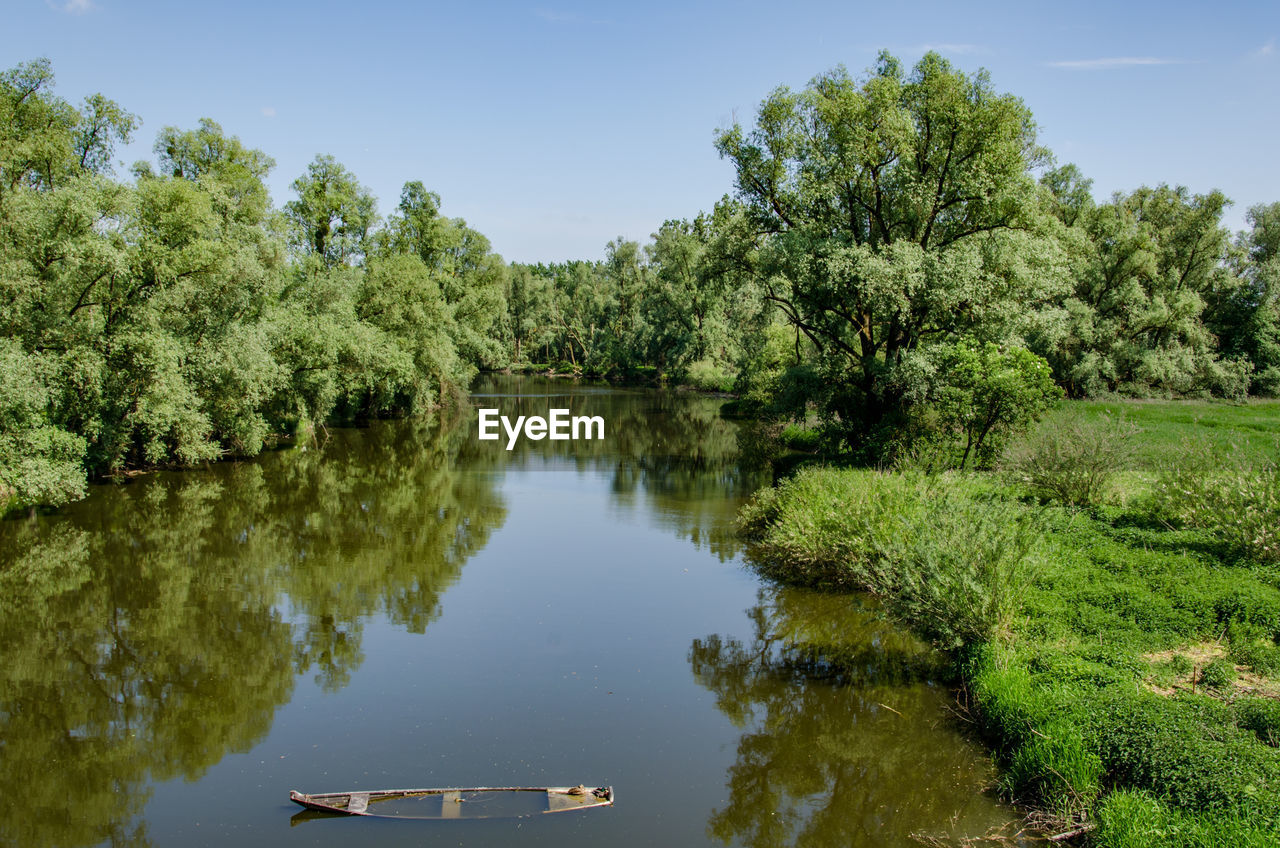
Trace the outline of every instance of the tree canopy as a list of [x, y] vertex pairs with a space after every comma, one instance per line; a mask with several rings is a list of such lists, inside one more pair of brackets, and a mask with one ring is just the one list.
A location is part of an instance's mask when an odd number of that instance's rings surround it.
[[966, 332], [996, 339], [1014, 330], [1027, 305], [1051, 297], [1065, 285], [1065, 268], [1042, 209], [1031, 169], [1045, 162], [1048, 154], [1037, 144], [1031, 113], [1019, 99], [995, 91], [986, 73], [965, 75], [931, 52], [908, 75], [897, 60], [884, 53], [868, 78], [859, 82], [841, 68], [818, 77], [801, 93], [780, 88], [762, 102], [753, 131], [736, 125], [718, 135], [718, 148], [735, 167], [738, 192], [757, 231], [764, 296], [815, 346], [815, 365], [828, 389], [818, 401], [826, 415], [855, 439], [876, 430], [901, 403], [892, 375], [907, 353], [927, 342]]

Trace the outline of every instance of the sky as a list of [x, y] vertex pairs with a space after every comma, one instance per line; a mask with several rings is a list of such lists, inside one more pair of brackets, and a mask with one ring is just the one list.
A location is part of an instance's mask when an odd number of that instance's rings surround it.
[[1059, 163], [1075, 162], [1093, 182], [1095, 198], [1164, 182], [1200, 193], [1220, 188], [1234, 202], [1223, 223], [1240, 230], [1250, 205], [1280, 201], [1280, 2], [1023, 3], [605, 2], [336, 3], [255, 1], [195, 4], [101, 0], [7, 0], [0, 69], [43, 56], [53, 63], [57, 94], [74, 103], [99, 91], [142, 118], [134, 143], [118, 151], [120, 177], [138, 159], [152, 159], [155, 134], [163, 127], [193, 128], [207, 116], [278, 163], [267, 181], [277, 205], [292, 199], [291, 184], [317, 154], [332, 154], [376, 194], [382, 215], [394, 210], [403, 183], [417, 179], [442, 196], [442, 211], [480, 231], [507, 260], [529, 262], [603, 258], [606, 243], [619, 236], [645, 242], [665, 219], [693, 217], [733, 190], [733, 171], [714, 149], [714, 133], [738, 121], [750, 127], [761, 100], [781, 84], [800, 90], [816, 75], [840, 65], [861, 76], [884, 47], [910, 65], [933, 49], [967, 72], [988, 68], [996, 89], [1023, 98]]

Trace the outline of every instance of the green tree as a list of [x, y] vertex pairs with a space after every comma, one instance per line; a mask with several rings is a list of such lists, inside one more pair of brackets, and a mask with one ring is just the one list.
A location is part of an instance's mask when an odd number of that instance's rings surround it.
[[440, 196], [426, 190], [420, 181], [405, 183], [397, 211], [379, 237], [379, 248], [382, 253], [415, 254], [433, 274], [450, 309], [452, 337], [462, 360], [475, 365], [497, 366], [506, 362], [499, 339], [506, 310], [507, 268], [501, 257], [492, 251], [489, 239], [467, 226], [463, 219], [450, 219], [439, 214]]
[[316, 257], [324, 268], [348, 264], [363, 256], [370, 231], [377, 221], [375, 197], [348, 170], [329, 155], [318, 155], [308, 166], [306, 174], [295, 180], [292, 187], [299, 197], [285, 205], [285, 212], [294, 228], [295, 245], [303, 254]]
[[1248, 365], [1243, 359], [1221, 360], [1206, 321], [1206, 304], [1219, 301], [1239, 284], [1224, 265], [1228, 233], [1218, 224], [1227, 201], [1220, 192], [1193, 196], [1186, 188], [1162, 186], [1117, 196], [1108, 204], [1082, 208], [1062, 240], [1071, 247], [1074, 290], [1054, 306], [1053, 314], [1042, 314], [1031, 337], [1032, 347], [1049, 359], [1057, 378], [1073, 397], [1116, 391], [1141, 395], [1152, 393], [1212, 393], [1241, 397], [1248, 386]]
[[1040, 184], [1049, 191], [1053, 199], [1050, 210], [1068, 227], [1074, 226], [1081, 218], [1096, 206], [1091, 193], [1092, 180], [1085, 178], [1074, 163], [1047, 170], [1040, 180]]
[[89, 95], [79, 110], [51, 93], [55, 78], [49, 61], [44, 58], [21, 64], [0, 74], [0, 208], [8, 196], [20, 186], [49, 191], [71, 178], [87, 174], [105, 175], [111, 173], [111, 158], [116, 144], [129, 142], [139, 123], [138, 118], [101, 94]]
[[892, 376], [908, 352], [932, 340], [963, 331], [996, 338], [1035, 305], [1057, 294], [1066, 279], [1061, 256], [1030, 171], [1048, 158], [1037, 144], [1031, 113], [1019, 99], [995, 91], [985, 71], [967, 77], [935, 53], [928, 53], [908, 76], [896, 59], [883, 52], [874, 71], [860, 83], [841, 69], [817, 77], [802, 93], [780, 88], [762, 103], [753, 132], [736, 125], [718, 135], [718, 149], [736, 167], [738, 192], [761, 236], [760, 269], [765, 295], [813, 343], [826, 390], [819, 400], [827, 416], [855, 444], [862, 443], [903, 405]]
[[1044, 359], [1021, 347], [1003, 347], [991, 342], [979, 343], [972, 339], [962, 339], [956, 343], [935, 345], [919, 356], [911, 356], [900, 374], [916, 381], [904, 392], [917, 411], [957, 454], [949, 462], [961, 469], [968, 468], [971, 460], [979, 467], [990, 467], [1008, 437], [1032, 424], [1062, 396], [1062, 390], [1054, 383], [1049, 365]]
[[1251, 228], [1237, 237], [1231, 257], [1239, 284], [1228, 289], [1212, 301], [1211, 327], [1218, 335], [1223, 355], [1245, 357], [1253, 366], [1251, 389], [1255, 392], [1274, 396], [1280, 394], [1280, 203], [1251, 206], [1246, 215]]

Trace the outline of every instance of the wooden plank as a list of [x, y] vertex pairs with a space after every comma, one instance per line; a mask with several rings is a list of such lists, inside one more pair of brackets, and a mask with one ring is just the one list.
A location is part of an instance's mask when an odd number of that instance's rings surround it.
[[589, 802], [598, 800], [589, 795], [571, 795], [564, 792], [548, 791], [547, 796], [548, 807], [547, 812], [554, 812], [577, 809], [581, 808]]
[[461, 791], [454, 790], [442, 793], [442, 806], [441, 817], [447, 819], [454, 819], [461, 818], [462, 812], [461, 808], [463, 802], [461, 796]]

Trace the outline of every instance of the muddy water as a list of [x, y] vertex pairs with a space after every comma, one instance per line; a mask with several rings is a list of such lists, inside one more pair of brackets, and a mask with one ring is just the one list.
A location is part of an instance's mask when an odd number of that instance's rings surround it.
[[[52, 516], [0, 523], [0, 843], [27, 846], [152, 845], [599, 845], [904, 846], [1012, 829], [1015, 816], [986, 790], [995, 777], [981, 750], [957, 731], [931, 654], [853, 600], [771, 587], [745, 568], [731, 522], [737, 507], [768, 478], [738, 464], [734, 425], [720, 418], [714, 398], [493, 377], [475, 386], [475, 402], [512, 416], [565, 408], [606, 419], [601, 441], [480, 442], [474, 413], [330, 431], [325, 442], [195, 471], [147, 475], [126, 485], [96, 486], [89, 498]], [[573, 785], [613, 785], [614, 808], [514, 819], [428, 822], [308, 817], [288, 801], [289, 789], [316, 792], [420, 786]]]

